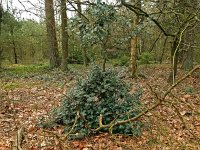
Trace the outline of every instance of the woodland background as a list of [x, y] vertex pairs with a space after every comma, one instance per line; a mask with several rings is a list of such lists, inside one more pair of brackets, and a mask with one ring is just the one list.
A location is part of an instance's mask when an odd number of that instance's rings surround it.
[[[55, 1], [51, 0], [37, 1], [25, 0], [17, 0], [20, 8], [13, 5], [15, 1], [9, 0], [1, 0], [0, 8], [0, 101], [2, 105], [0, 109], [1, 127], [2, 144], [0, 139], [0, 148], [21, 147], [32, 149], [66, 149], [70, 148], [85, 149], [140, 149], [144, 148], [149, 149], [183, 149], [198, 149], [200, 129], [199, 122], [199, 116], [200, 76], [199, 72], [200, 54], [200, 0], [133, 0], [127, 1], [123, 0], [115, 1], [87, 0], [59, 0]], [[112, 84], [115, 80], [115, 75], [106, 72], [112, 69], [121, 78], [119, 85], [124, 82], [133, 84], [130, 89], [130, 93], [136, 93], [139, 86], [143, 90], [140, 98], [142, 105], [141, 112], [133, 117], [133, 122], [138, 119], [144, 123], [143, 134], [136, 138], [126, 137], [119, 135], [109, 135], [105, 133], [80, 140], [64, 142], [58, 138], [64, 135], [63, 127], [56, 127], [52, 130], [45, 131], [37, 126], [39, 116], [47, 117], [52, 109], [60, 106], [62, 99], [67, 99], [67, 93], [71, 87], [78, 87], [75, 78], [80, 77], [86, 78], [87, 84], [84, 82], [80, 84], [90, 87], [96, 86], [96, 82], [100, 77], [89, 69], [95, 64], [100, 66], [99, 74], [108, 75], [108, 86], [108, 91], [112, 88], [117, 89], [116, 84]], [[29, 13], [35, 16], [31, 19], [21, 17], [23, 13]], [[21, 135], [27, 135], [26, 140], [21, 140]], [[106, 129], [111, 126], [102, 126], [100, 121], [99, 126]], [[21, 133], [22, 125], [26, 133]], [[16, 143], [16, 136], [21, 141]], [[47, 104], [46, 108], [39, 106]], [[10, 127], [9, 122], [14, 122]], [[99, 92], [105, 93], [105, 89]], [[115, 104], [111, 100], [109, 104]], [[93, 116], [94, 120], [99, 117]], [[28, 122], [23, 123], [27, 118]], [[120, 110], [125, 108], [120, 106]]]

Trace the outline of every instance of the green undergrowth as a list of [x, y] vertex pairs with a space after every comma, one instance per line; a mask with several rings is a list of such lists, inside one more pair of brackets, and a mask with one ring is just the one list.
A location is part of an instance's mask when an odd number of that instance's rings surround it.
[[[58, 69], [50, 69], [48, 64], [44, 63], [45, 64], [41, 64], [25, 65], [13, 65], [5, 66], [4, 68], [0, 69], [0, 74], [1, 76], [24, 77], [28, 76], [26, 77], [37, 75], [42, 75], [47, 73], [49, 74], [60, 73], [62, 72], [61, 69], [57, 68]], [[69, 67], [69, 71], [70, 73], [74, 72], [78, 72], [79, 71], [81, 72], [88, 68], [83, 67], [83, 65], [77, 64], [69, 64], [68, 67]]]
[[48, 64], [36, 64], [34, 65], [13, 65], [7, 66], [4, 68], [0, 70], [0, 75], [3, 76], [21, 77], [26, 77], [26, 76], [28, 77], [29, 75], [38, 74], [44, 73], [44, 71], [48, 71]]
[[[93, 133], [98, 133], [91, 130], [99, 127], [99, 117], [101, 113], [103, 117], [102, 124], [108, 124], [114, 122], [128, 119], [135, 116], [141, 111], [140, 107], [141, 105], [139, 100], [142, 93], [142, 91], [138, 89], [136, 93], [130, 95], [130, 86], [125, 82], [117, 77], [116, 73], [110, 70], [103, 72], [98, 66], [94, 66], [88, 73], [86, 78], [78, 79], [77, 84], [67, 93], [60, 106], [53, 111], [50, 115], [49, 121], [46, 122], [43, 120], [40, 122], [43, 127], [51, 127], [55, 125], [60, 124], [65, 126], [65, 131], [69, 134], [69, 138], [78, 138], [83, 137], [89, 135]], [[141, 129], [142, 123], [137, 121], [135, 122], [130, 122], [126, 124], [114, 126], [112, 131], [114, 133], [127, 134], [133, 134], [137, 136], [141, 135]], [[105, 127], [98, 131], [109, 131]]]
[[[79, 74], [83, 74], [83, 71], [77, 71], [81, 69], [81, 66], [83, 69], [81, 70], [84, 70], [84, 67], [80, 65], [72, 64], [74, 65], [69, 65], [69, 70], [68, 72], [64, 72], [59, 68], [54, 69], [50, 69], [48, 64], [37, 64], [33, 65], [13, 65], [7, 66], [0, 70], [0, 77], [2, 80], [2, 82], [6, 81], [6, 85], [2, 85], [5, 83], [2, 83], [1, 87], [8, 88], [10, 87], [11, 89], [21, 87], [15, 84], [19, 84], [18, 83], [18, 79], [22, 79], [31, 81], [40, 81], [44, 82], [48, 84], [54, 84], [60, 87], [63, 87], [66, 82], [68, 82], [68, 79], [72, 79]], [[10, 83], [8, 82], [17, 82], [15, 83]]]
[[13, 82], [8, 82], [6, 83], [0, 82], [0, 88], [3, 89], [7, 90], [11, 90], [22, 87], [23, 86], [19, 83]]

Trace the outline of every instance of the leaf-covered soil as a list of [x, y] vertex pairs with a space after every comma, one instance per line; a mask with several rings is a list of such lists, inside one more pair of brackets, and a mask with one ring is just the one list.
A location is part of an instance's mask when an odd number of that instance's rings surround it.
[[[25, 130], [23, 134], [25, 138], [23, 140], [21, 144], [23, 149], [34, 150], [60, 150], [64, 145], [63, 149], [98, 150], [120, 150], [147, 149], [154, 150], [159, 149], [168, 150], [181, 149], [196, 150], [200, 149], [199, 136], [200, 138], [200, 70], [199, 70], [190, 76], [174, 89], [167, 97], [166, 101], [161, 105], [139, 119], [143, 122], [143, 133], [141, 137], [126, 136], [120, 135], [110, 135], [106, 133], [91, 136], [80, 140], [68, 141], [62, 143], [63, 127], [55, 127], [54, 129], [46, 131], [38, 127], [38, 122], [41, 117], [47, 117], [50, 111], [54, 108], [58, 106], [62, 98], [75, 83], [76, 73], [64, 73], [57, 71], [43, 72], [32, 74], [20, 75], [6, 74], [3, 70], [0, 74], [0, 150], [10, 149], [11, 143], [15, 143], [19, 129], [23, 127]], [[162, 65], [148, 65], [139, 69], [138, 77], [134, 79], [128, 78], [126, 69], [120, 74], [124, 75], [127, 82], [132, 83], [132, 87], [131, 92], [134, 92], [137, 88], [141, 88], [144, 91], [141, 99], [144, 109], [153, 105], [163, 93], [167, 90], [170, 85], [166, 82], [170, 71], [168, 66]], [[177, 78], [179, 78], [186, 73], [180, 70]]]

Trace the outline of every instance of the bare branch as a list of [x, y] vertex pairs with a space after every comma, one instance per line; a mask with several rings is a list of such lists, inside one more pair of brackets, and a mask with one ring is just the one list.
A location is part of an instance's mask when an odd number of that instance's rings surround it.
[[166, 96], [178, 85], [188, 77], [194, 72], [199, 69], [200, 69], [200, 65], [199, 65], [194, 68], [194, 69], [189, 72], [175, 83], [171, 86], [168, 89], [164, 94], [162, 98], [158, 98], [158, 102], [149, 108], [140, 113], [136, 116], [132, 118], [126, 119], [128, 120], [117, 121], [113, 121], [109, 124], [103, 125], [102, 120], [103, 117], [102, 114], [100, 114], [99, 119], [99, 127], [95, 129], [91, 129], [94, 131], [98, 131], [102, 129], [103, 128], [111, 128], [117, 125], [125, 124], [129, 122], [134, 121], [145, 115], [149, 112], [153, 110], [158, 107], [158, 106], [162, 104], [162, 102], [166, 101]]
[[[25, 11], [30, 13], [36, 16], [40, 17], [40, 15], [31, 11], [27, 9], [25, 5], [24, 6], [23, 2], [20, 1], [22, 0], [18, 0], [18, 1], [23, 7], [25, 9], [20, 11]], [[32, 4], [32, 3], [29, 4], [33, 5], [34, 9], [35, 7], [36, 6]], [[29, 2], [31, 1], [26, 1]]]
[[80, 14], [82, 15], [80, 16], [83, 16], [86, 21], [89, 21], [89, 19], [81, 12], [76, 8], [70, 0], [67, 0], [67, 1], [74, 9], [75, 10]]
[[169, 33], [163, 28], [159, 22], [146, 12], [144, 11], [140, 8], [134, 5], [129, 4], [124, 1], [126, 0], [121, 0], [122, 5], [123, 5], [128, 8], [128, 9], [132, 11], [136, 14], [142, 16], [144, 16], [148, 18], [155, 23], [158, 27], [164, 34], [166, 36], [176, 37], [175, 36], [175, 34], [171, 33]]

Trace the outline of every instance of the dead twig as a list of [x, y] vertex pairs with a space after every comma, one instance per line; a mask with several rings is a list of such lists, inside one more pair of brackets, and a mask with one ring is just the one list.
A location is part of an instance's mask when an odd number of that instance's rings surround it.
[[188, 77], [194, 72], [199, 69], [200, 69], [200, 65], [197, 66], [181, 78], [175, 83], [169, 87], [167, 91], [165, 92], [161, 98], [160, 98], [157, 96], [156, 96], [158, 100], [156, 103], [149, 108], [140, 113], [136, 116], [125, 120], [112, 122], [108, 124], [104, 125], [103, 126], [102, 119], [103, 118], [102, 114], [100, 114], [99, 119], [99, 127], [95, 129], [92, 130], [94, 131], [98, 131], [102, 129], [103, 128], [112, 128], [117, 125], [125, 124], [129, 122], [134, 121], [138, 119], [143, 116], [149, 112], [153, 110], [163, 103], [165, 100], [166, 102], [166, 98], [169, 93], [171, 93], [172, 90], [183, 81]]
[[183, 127], [187, 130], [188, 130], [191, 135], [196, 139], [199, 139], [191, 130], [187, 125], [186, 121], [185, 120], [181, 114], [179, 110], [175, 105], [174, 103], [171, 103], [172, 107], [176, 110], [175, 111], [183, 124]]
[[17, 130], [17, 132], [15, 140], [10, 142], [11, 146], [11, 150], [23, 150], [21, 147], [21, 145], [23, 141], [25, 138], [25, 129], [23, 126], [21, 127]]
[[182, 102], [183, 103], [195, 113], [198, 114], [200, 114], [200, 111], [196, 110], [192, 105], [190, 102], [187, 102], [179, 98], [172, 93], [170, 93], [171, 96], [175, 98], [177, 102]]
[[60, 149], [63, 150], [64, 150], [63, 146], [64, 148], [63, 144], [64, 142], [63, 137], [52, 131], [46, 130], [44, 130], [42, 131], [50, 134], [57, 139], [59, 143], [58, 144]]
[[64, 144], [66, 142], [67, 138], [73, 131], [76, 125], [77, 121], [80, 116], [80, 114], [78, 110], [77, 112], [74, 123], [71, 128], [69, 132], [63, 135], [59, 135], [56, 133], [52, 131], [47, 130], [43, 130], [43, 132], [45, 132], [51, 134], [55, 137], [56, 137], [57, 141], [58, 139], [59, 144], [59, 148], [62, 150], [64, 150], [65, 149]]

